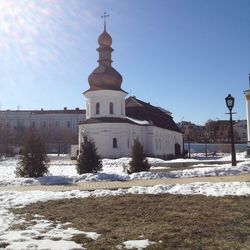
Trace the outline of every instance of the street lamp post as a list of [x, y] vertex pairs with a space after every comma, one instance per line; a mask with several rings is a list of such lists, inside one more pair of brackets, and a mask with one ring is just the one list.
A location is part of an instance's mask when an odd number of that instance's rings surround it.
[[205, 149], [205, 155], [207, 159], [207, 139], [206, 132], [204, 137]]
[[188, 134], [187, 138], [188, 142], [188, 158], [191, 158], [190, 145], [190, 139]]
[[229, 94], [225, 99], [227, 108], [229, 109], [229, 113], [228, 113], [230, 116], [230, 127], [231, 143], [231, 152], [232, 162], [232, 166], [236, 166], [237, 165], [236, 158], [235, 149], [234, 136], [233, 125], [232, 114], [235, 114], [231, 112], [233, 111], [232, 110], [234, 106], [234, 97], [233, 97]]

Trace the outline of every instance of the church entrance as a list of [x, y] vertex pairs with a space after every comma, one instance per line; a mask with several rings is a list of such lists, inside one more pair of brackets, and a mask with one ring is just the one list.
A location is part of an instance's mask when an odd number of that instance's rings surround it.
[[180, 144], [176, 143], [175, 146], [175, 156], [178, 157], [181, 155], [181, 149]]

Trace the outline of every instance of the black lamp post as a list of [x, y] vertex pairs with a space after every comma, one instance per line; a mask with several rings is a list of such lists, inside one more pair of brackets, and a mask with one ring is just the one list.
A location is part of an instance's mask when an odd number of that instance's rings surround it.
[[190, 147], [190, 139], [189, 135], [187, 135], [188, 147], [188, 158], [191, 158]]
[[236, 166], [237, 163], [236, 162], [235, 146], [234, 139], [233, 122], [232, 119], [232, 110], [234, 106], [234, 97], [233, 97], [229, 94], [225, 99], [227, 108], [229, 109], [230, 119], [230, 126], [231, 142], [231, 150], [232, 162], [232, 166]]
[[205, 131], [204, 135], [204, 139], [205, 149], [205, 155], [207, 159], [207, 134]]

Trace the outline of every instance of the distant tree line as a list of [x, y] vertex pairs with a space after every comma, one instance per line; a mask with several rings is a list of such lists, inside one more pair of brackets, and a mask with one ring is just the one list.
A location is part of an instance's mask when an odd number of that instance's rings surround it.
[[[204, 126], [198, 126], [190, 122], [180, 123], [179, 126], [183, 133], [184, 139], [185, 142], [198, 143], [229, 143], [230, 141], [230, 125], [229, 121], [219, 120], [218, 121], [212, 120], [208, 120], [205, 124]], [[234, 131], [235, 142], [241, 141], [240, 140], [240, 138], [237, 132], [238, 131]]]

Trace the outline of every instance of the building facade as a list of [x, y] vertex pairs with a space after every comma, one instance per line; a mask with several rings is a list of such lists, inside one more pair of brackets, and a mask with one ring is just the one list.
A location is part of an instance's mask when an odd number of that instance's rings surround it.
[[68, 129], [74, 133], [78, 133], [78, 124], [86, 119], [85, 110], [77, 108], [73, 110], [74, 109], [67, 109], [66, 107], [62, 110], [15, 110], [17, 111], [11, 110], [0, 110], [0, 123], [7, 125], [10, 129], [26, 128], [25, 129], [31, 128], [35, 128], [38, 130], [54, 128], [57, 129]]
[[134, 139], [138, 138], [144, 148], [146, 155], [151, 156], [163, 157], [174, 156], [179, 156], [182, 151], [182, 133], [174, 122], [170, 112], [158, 107], [153, 106], [134, 97], [130, 97], [126, 99], [128, 93], [121, 88], [122, 82], [122, 76], [112, 66], [112, 39], [106, 30], [106, 23], [104, 23], [104, 30], [98, 39], [99, 47], [97, 50], [99, 54], [98, 66], [89, 76], [88, 80], [89, 84], [89, 88], [84, 94], [86, 101], [86, 120], [79, 125], [79, 148], [86, 133], [94, 141], [100, 156], [104, 158], [114, 158], [126, 156], [130, 156], [131, 154]]
[[[17, 111], [9, 110], [0, 111], [0, 153], [4, 153], [13, 152], [18, 153], [20, 148], [19, 145], [22, 143], [24, 136], [29, 128], [36, 129], [40, 134], [47, 145], [47, 149], [49, 153], [69, 153], [71, 144], [77, 144], [78, 132], [78, 124], [86, 119], [85, 110], [77, 108], [73, 110], [65, 108], [62, 110], [15, 110]], [[7, 142], [8, 147], [5, 146]]]
[[245, 120], [238, 120], [238, 122], [237, 120], [233, 126], [234, 130], [237, 134], [238, 140], [238, 142], [245, 143], [247, 142], [247, 121]]

